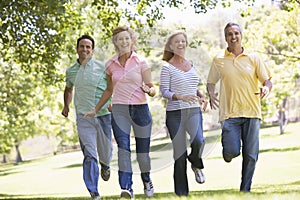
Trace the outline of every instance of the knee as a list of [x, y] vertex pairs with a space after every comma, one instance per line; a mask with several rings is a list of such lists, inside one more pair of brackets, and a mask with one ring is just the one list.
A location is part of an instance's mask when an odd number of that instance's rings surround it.
[[232, 159], [240, 155], [240, 151], [224, 151], [223, 149], [222, 155], [223, 153], [223, 158], [225, 162], [231, 162]]

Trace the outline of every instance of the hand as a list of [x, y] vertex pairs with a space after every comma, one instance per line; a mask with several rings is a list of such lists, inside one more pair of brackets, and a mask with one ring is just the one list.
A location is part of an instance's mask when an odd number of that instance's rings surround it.
[[147, 93], [149, 96], [153, 97], [155, 94], [155, 88], [154, 87], [150, 87], [146, 85], [143, 85], [141, 88], [143, 92]]
[[61, 114], [65, 117], [68, 117], [69, 109], [70, 108], [65, 106], [63, 109]]
[[204, 104], [203, 105], [203, 106], [202, 110], [205, 111], [207, 107], [208, 103], [207, 99], [204, 97], [199, 97], [199, 101], [198, 99], [200, 105]]
[[176, 95], [177, 99], [180, 100], [184, 101], [189, 103], [190, 104], [195, 103], [200, 99], [198, 99], [199, 97], [195, 95], [181, 95], [183, 96], [179, 95]]
[[262, 99], [267, 96], [268, 96], [268, 95], [270, 91], [269, 87], [265, 86], [264, 85], [261, 89], [260, 87], [260, 92], [255, 92], [255, 95], [260, 95], [261, 100]]
[[84, 117], [85, 119], [89, 119], [93, 117], [95, 117], [96, 113], [95, 114], [95, 110], [91, 110], [93, 111], [90, 111], [86, 113], [85, 113]]
[[210, 95], [209, 98], [210, 98], [209, 101], [211, 109], [215, 109], [219, 108], [219, 99], [217, 99], [218, 93], [213, 94], [215, 95]]
[[112, 104], [110, 104], [112, 103], [108, 104], [107, 108], [109, 112], [112, 112]]

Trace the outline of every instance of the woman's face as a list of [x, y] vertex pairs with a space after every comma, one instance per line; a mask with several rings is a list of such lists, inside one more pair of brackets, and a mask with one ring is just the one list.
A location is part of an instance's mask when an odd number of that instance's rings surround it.
[[175, 36], [171, 39], [170, 48], [174, 53], [175, 54], [184, 56], [185, 51], [187, 46], [187, 41], [184, 35], [183, 34], [179, 34]]
[[117, 34], [115, 44], [120, 54], [124, 54], [125, 53], [131, 52], [133, 43], [132, 39], [129, 32], [128, 31], [125, 31], [121, 32]]

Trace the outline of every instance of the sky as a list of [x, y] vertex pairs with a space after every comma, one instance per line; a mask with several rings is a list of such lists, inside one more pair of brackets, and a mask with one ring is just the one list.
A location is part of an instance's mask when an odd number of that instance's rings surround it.
[[[192, 7], [188, 7], [186, 10], [182, 11], [176, 8], [165, 8], [164, 15], [165, 15], [165, 19], [160, 23], [164, 24], [186, 24], [189, 26], [193, 26], [198, 25], [204, 23], [209, 19], [213, 17], [220, 11], [224, 12], [228, 12], [226, 17], [230, 18], [227, 20], [232, 20], [236, 18], [238, 14], [238, 12], [242, 9], [247, 7], [242, 4], [243, 3], [235, 3], [233, 7], [227, 8], [223, 8], [223, 7], [219, 5], [216, 9], [213, 10], [209, 10], [207, 13], [203, 14], [196, 14], [194, 13], [194, 9]], [[271, 4], [271, 0], [256, 0], [256, 2], [254, 6], [261, 6], [262, 4], [266, 4], [270, 5]]]

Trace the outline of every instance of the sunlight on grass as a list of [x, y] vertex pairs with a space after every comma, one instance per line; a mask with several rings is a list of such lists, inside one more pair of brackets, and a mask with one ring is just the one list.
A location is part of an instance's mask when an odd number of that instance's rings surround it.
[[[187, 199], [190, 200], [202, 199], [209, 200], [238, 200], [242, 199], [257, 200], [286, 200], [300, 199], [300, 143], [298, 130], [300, 130], [300, 123], [287, 124], [286, 133], [281, 136], [278, 132], [278, 127], [271, 127], [262, 129], [260, 136], [260, 154], [253, 180], [252, 189], [251, 193], [242, 193], [238, 191], [239, 186], [241, 169], [241, 155], [230, 163], [225, 163], [222, 158], [221, 153], [221, 145], [219, 139], [219, 130], [214, 130], [213, 133], [206, 132], [208, 143], [204, 160], [205, 167], [204, 171], [207, 179], [206, 183], [200, 185], [195, 182], [193, 173], [189, 165], [187, 171], [189, 179], [190, 193], [188, 197], [178, 197], [174, 194], [173, 187], [173, 168], [172, 151], [169, 138], [156, 139], [151, 146], [153, 171], [151, 176], [155, 187], [155, 196], [150, 199], [183, 200]], [[10, 164], [0, 164], [0, 199], [24, 199], [77, 200], [86, 200], [90, 198], [85, 188], [82, 178], [82, 153], [78, 151], [46, 157], [24, 162], [18, 165]], [[99, 179], [99, 189], [102, 196], [101, 199], [119, 199], [119, 191], [116, 156], [112, 162], [112, 174], [111, 178], [107, 183]], [[134, 173], [133, 180], [133, 185], [135, 193], [135, 199], [145, 199], [143, 192], [143, 188], [139, 173]], [[134, 160], [134, 167], [138, 166]]]

